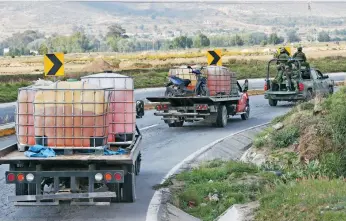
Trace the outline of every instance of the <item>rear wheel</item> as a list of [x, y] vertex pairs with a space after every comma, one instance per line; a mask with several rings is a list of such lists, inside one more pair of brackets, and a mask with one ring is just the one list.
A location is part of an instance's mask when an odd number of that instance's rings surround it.
[[269, 99], [269, 105], [272, 106], [277, 106], [277, 102], [279, 102], [277, 100]]
[[176, 121], [175, 123], [175, 127], [182, 127], [184, 123], [184, 121]]
[[141, 163], [141, 154], [140, 152], [135, 163], [135, 175], [139, 175], [140, 171]]
[[329, 88], [329, 94], [333, 94], [334, 92], [334, 88], [335, 87], [331, 86]]
[[250, 112], [250, 106], [248, 101], [247, 100], [247, 104], [245, 108], [245, 113], [241, 114], [242, 121], [243, 120], [247, 120], [249, 118]]
[[313, 97], [313, 94], [311, 89], [308, 89], [306, 97], [306, 101], [310, 101]]
[[217, 127], [225, 127], [227, 124], [228, 118], [227, 109], [225, 105], [219, 105], [217, 113], [216, 124]]

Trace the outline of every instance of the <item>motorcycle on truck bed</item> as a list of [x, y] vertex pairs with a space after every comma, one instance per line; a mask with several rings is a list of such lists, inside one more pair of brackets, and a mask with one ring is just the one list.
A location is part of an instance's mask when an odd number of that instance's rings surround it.
[[[165, 123], [170, 127], [182, 127], [185, 122], [194, 122], [203, 121], [208, 122], [219, 127], [226, 127], [229, 116], [240, 115], [243, 120], [247, 120], [249, 117], [250, 109], [249, 98], [247, 92], [243, 91], [236, 79], [235, 73], [229, 71], [226, 67], [218, 66], [208, 66], [202, 68], [201, 72], [206, 75], [206, 80], [202, 81], [202, 84], [195, 84], [203, 87], [208, 92], [207, 95], [194, 94], [188, 93], [171, 93], [171, 96], [155, 97], [146, 97], [151, 102], [155, 102], [159, 103], [156, 108], [155, 116], [161, 116]], [[198, 78], [194, 77], [191, 73], [195, 74], [196, 72], [189, 66], [185, 68], [170, 69], [169, 74], [177, 77], [188, 78], [181, 82], [188, 82], [187, 80], [198, 83]], [[184, 85], [185, 87], [189, 87], [189, 85]]]

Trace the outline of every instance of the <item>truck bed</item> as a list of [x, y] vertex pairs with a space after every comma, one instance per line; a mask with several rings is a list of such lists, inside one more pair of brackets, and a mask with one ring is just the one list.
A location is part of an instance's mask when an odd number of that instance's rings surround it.
[[[104, 161], [110, 164], [118, 164], [125, 163], [123, 164], [131, 163], [135, 160], [140, 150], [139, 145], [141, 141], [142, 137], [141, 135], [136, 135], [135, 141], [133, 145], [131, 145], [131, 150], [128, 154], [118, 155], [104, 155], [90, 154], [76, 153], [69, 155], [58, 155], [54, 157], [45, 158], [33, 157], [30, 158], [25, 156], [23, 152], [18, 151], [17, 144], [15, 143], [0, 150], [0, 164], [8, 164], [17, 162], [22, 161], [29, 161], [52, 162], [62, 161], [75, 162], [87, 162], [87, 163]], [[118, 148], [112, 148], [112, 150], [116, 150]]]
[[164, 96], [160, 97], [146, 97], [148, 98], [145, 98], [151, 102], [168, 102], [172, 103], [183, 102], [197, 104], [212, 103], [216, 102], [229, 101], [238, 101], [242, 97], [234, 95], [236, 96], [203, 96], [199, 97], [195, 96], [188, 97], [190, 96], [182, 97], [168, 97]]

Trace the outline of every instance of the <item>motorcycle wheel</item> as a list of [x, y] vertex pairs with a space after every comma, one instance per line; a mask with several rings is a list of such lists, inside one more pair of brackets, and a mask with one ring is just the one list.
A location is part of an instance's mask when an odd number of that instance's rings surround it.
[[174, 90], [173, 88], [169, 87], [167, 87], [165, 92], [165, 96], [169, 97], [173, 97], [175, 95]]
[[201, 86], [199, 90], [199, 95], [204, 96], [210, 96], [210, 94], [209, 89], [205, 86]]

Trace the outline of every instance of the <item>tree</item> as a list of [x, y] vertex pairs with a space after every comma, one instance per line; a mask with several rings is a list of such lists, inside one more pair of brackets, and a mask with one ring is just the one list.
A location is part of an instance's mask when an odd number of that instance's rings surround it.
[[41, 55], [47, 54], [48, 52], [48, 48], [45, 44], [41, 44], [38, 50], [38, 53]]
[[297, 35], [297, 31], [292, 29], [292, 30], [287, 31], [286, 35], [287, 34], [288, 41], [292, 43], [295, 42], [299, 42], [300, 40], [299, 36]]
[[243, 40], [239, 35], [235, 35], [234, 40], [234, 42], [236, 46], [240, 46], [244, 45], [244, 41]]
[[279, 44], [284, 42], [284, 39], [283, 38], [278, 36], [277, 33], [273, 33], [269, 36], [268, 43], [271, 44], [275, 44], [273, 45]]
[[331, 39], [328, 33], [329, 32], [321, 31], [323, 32], [319, 32], [318, 37], [318, 41], [321, 42], [329, 42]]
[[201, 33], [199, 34], [194, 38], [193, 43], [194, 47], [198, 48], [210, 46], [210, 39], [205, 35]]
[[193, 43], [192, 39], [187, 37], [188, 36], [179, 36], [181, 37], [177, 37], [173, 39], [172, 46], [177, 49], [180, 48], [191, 48], [193, 44]]
[[106, 35], [106, 37], [114, 37], [119, 38], [123, 36], [125, 34], [126, 30], [121, 27], [121, 25], [117, 24], [113, 24], [108, 27], [108, 31]]

